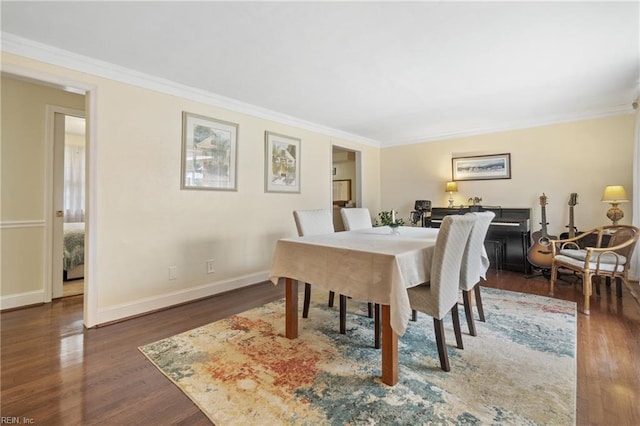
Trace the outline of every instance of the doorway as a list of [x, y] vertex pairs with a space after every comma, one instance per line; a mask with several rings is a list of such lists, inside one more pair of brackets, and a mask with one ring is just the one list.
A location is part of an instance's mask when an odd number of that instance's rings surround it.
[[[96, 270], [93, 260], [96, 256], [96, 225], [92, 218], [93, 212], [97, 211], [95, 189], [97, 179], [96, 156], [96, 127], [91, 124], [96, 122], [97, 109], [96, 85], [82, 81], [25, 67], [9, 62], [3, 65], [2, 76], [25, 82], [42, 87], [42, 96], [35, 97], [42, 101], [45, 111], [44, 171], [44, 187], [35, 185], [38, 196], [42, 190], [44, 218], [36, 224], [41, 230], [42, 244], [38, 245], [27, 242], [33, 246], [33, 250], [41, 250], [42, 257], [34, 275], [42, 271], [41, 280], [41, 287], [12, 298], [3, 298], [3, 305], [11, 308], [44, 302], [51, 302], [53, 290], [53, 266], [59, 264], [52, 254], [56, 217], [53, 201], [54, 147], [53, 125], [55, 108], [63, 108], [62, 114], [86, 117], [86, 167], [85, 256], [83, 308], [83, 324], [88, 328], [98, 325], [97, 310], [97, 292], [94, 291]], [[72, 107], [80, 110], [64, 111], [64, 107], [53, 107], [66, 103], [79, 104], [61, 93], [82, 95], [82, 105]], [[31, 103], [25, 104], [25, 100], [16, 95], [15, 100], [19, 105], [31, 107]], [[63, 103], [57, 103], [60, 98]]]
[[53, 146], [54, 150], [53, 161], [53, 209], [55, 213], [53, 234], [52, 261], [52, 299], [84, 294], [85, 217], [86, 171], [86, 123], [83, 111], [76, 111], [51, 106], [53, 115]]
[[339, 210], [344, 207], [362, 207], [361, 161], [361, 152], [338, 146], [333, 144], [332, 149], [332, 195], [334, 223], [334, 227], [336, 231], [340, 231], [344, 230]]

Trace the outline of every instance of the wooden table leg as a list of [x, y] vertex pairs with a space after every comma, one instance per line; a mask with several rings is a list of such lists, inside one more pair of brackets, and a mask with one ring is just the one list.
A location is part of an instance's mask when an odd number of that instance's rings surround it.
[[286, 336], [288, 339], [296, 339], [298, 336], [298, 281], [290, 278], [286, 278], [285, 299]]
[[391, 327], [390, 320], [390, 305], [382, 305], [382, 382], [393, 387], [398, 381], [398, 337]]

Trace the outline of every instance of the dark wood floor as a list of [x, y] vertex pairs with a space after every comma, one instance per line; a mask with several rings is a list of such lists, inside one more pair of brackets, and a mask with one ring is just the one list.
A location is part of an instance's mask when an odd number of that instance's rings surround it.
[[[32, 419], [34, 424], [58, 425], [119, 424], [180, 424], [187, 425], [210, 424], [208, 420], [190, 400], [151, 365], [137, 350], [139, 346], [173, 335], [283, 297], [283, 287], [265, 283], [101, 328], [86, 330], [82, 324], [82, 296], [61, 299], [42, 306], [1, 313], [1, 415]], [[602, 297], [592, 299], [591, 316], [578, 315], [577, 425], [640, 425], [640, 306], [626, 288], [621, 299], [603, 287]], [[544, 278], [525, 279], [522, 275], [505, 271], [490, 274], [486, 286], [546, 295], [548, 286]], [[581, 302], [581, 290], [570, 285], [560, 285], [555, 297]]]

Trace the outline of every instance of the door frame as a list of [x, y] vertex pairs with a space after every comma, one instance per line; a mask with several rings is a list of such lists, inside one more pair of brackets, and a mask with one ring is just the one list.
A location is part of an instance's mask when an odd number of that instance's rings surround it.
[[[85, 96], [86, 142], [85, 231], [85, 291], [83, 297], [83, 322], [86, 328], [97, 326], [98, 303], [96, 258], [98, 236], [96, 231], [97, 227], [97, 178], [98, 174], [97, 161], [97, 106], [98, 90], [97, 85], [68, 78], [59, 75], [9, 63], [3, 63], [2, 73], [18, 78], [22, 78], [35, 83], [65, 91], [81, 94]], [[52, 191], [49, 185], [52, 181], [53, 157], [47, 151], [45, 161], [45, 187], [44, 214], [46, 230], [45, 245], [45, 262], [51, 262], [52, 258], [50, 251], [52, 247]], [[44, 265], [45, 276], [49, 282], [48, 286], [51, 287], [51, 265]], [[47, 298], [51, 294], [46, 285], [43, 291], [43, 302], [51, 302]]]

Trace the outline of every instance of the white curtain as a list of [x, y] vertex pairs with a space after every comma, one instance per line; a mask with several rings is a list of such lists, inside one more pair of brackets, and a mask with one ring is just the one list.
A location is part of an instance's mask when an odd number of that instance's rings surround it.
[[[634, 155], [633, 180], [633, 191], [632, 220], [632, 224], [637, 227], [640, 227], [640, 107], [636, 111], [636, 127], [635, 132]], [[640, 244], [638, 244], [635, 250], [630, 268], [630, 276], [637, 280], [640, 278]]]
[[66, 145], [64, 153], [64, 222], [84, 222], [85, 200], [85, 148], [82, 146]]

